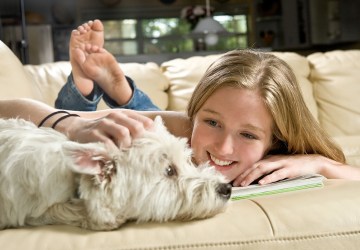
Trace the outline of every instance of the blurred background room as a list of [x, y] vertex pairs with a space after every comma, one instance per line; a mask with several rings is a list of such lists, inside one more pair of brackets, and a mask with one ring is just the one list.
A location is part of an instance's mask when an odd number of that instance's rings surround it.
[[70, 32], [80, 24], [96, 18], [102, 20], [105, 26], [105, 48], [112, 52], [120, 62], [154, 62], [158, 63], [174, 58], [186, 58], [191, 56], [221, 53], [232, 49], [251, 48], [273, 51], [292, 51], [306, 55], [315, 51], [358, 48], [360, 43], [360, 0], [216, 0], [109, 0], [0, 0], [0, 37], [16, 54], [24, 64], [39, 64], [49, 62], [68, 60], [68, 47]]

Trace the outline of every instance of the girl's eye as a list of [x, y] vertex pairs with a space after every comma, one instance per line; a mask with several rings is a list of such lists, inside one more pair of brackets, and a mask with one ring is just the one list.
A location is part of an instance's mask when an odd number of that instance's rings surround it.
[[207, 122], [210, 126], [215, 127], [219, 124], [215, 121], [213, 120], [206, 120], [206, 124]]
[[257, 139], [257, 137], [251, 134], [247, 133], [241, 133], [242, 136], [248, 139], [255, 140], [253, 139]]

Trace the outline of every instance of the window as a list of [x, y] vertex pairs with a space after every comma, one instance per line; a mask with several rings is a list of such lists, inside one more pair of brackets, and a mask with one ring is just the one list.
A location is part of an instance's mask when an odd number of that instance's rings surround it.
[[[183, 19], [178, 17], [174, 18], [131, 19], [115, 20], [103, 20], [105, 31], [105, 48], [115, 55], [127, 55], [150, 54], [189, 52], [196, 50], [197, 39], [192, 36], [190, 30], [190, 24]], [[217, 44], [211, 46], [207, 46], [206, 51], [224, 51], [232, 49], [248, 47], [248, 27], [246, 15], [215, 15], [213, 18], [222, 24], [229, 33], [221, 36]]]

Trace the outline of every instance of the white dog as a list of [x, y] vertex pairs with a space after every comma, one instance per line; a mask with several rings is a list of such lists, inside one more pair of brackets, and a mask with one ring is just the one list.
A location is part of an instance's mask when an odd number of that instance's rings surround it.
[[27, 225], [68, 224], [94, 230], [109, 230], [117, 228], [126, 221], [131, 220], [140, 222], [151, 221], [188, 220], [213, 216], [223, 210], [229, 199], [231, 192], [231, 187], [222, 175], [207, 165], [196, 168], [191, 161], [191, 150], [187, 145], [186, 139], [173, 136], [166, 129], [160, 118], [156, 118], [153, 131], [147, 131], [143, 137], [134, 140], [132, 146], [127, 149], [108, 150], [103, 143], [92, 143], [82, 144], [68, 140], [63, 134], [47, 128], [38, 128], [33, 124], [20, 119], [0, 120], [0, 229]]

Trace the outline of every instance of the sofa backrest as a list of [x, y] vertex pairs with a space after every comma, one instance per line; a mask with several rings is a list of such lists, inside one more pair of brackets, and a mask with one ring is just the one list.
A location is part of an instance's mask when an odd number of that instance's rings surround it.
[[196, 85], [197, 85], [203, 75], [212, 62], [217, 59], [221, 55], [210, 55], [208, 56], [196, 56], [185, 59], [175, 59], [165, 62], [161, 64], [161, 69], [163, 73], [167, 78], [170, 84], [168, 91], [169, 97], [169, 105], [168, 109], [176, 111], [185, 111], [188, 102]]
[[[136, 63], [124, 63], [119, 65], [125, 73], [134, 80], [139, 88], [149, 95], [156, 105], [162, 109], [166, 109], [168, 105], [168, 99], [166, 91], [169, 85], [169, 84], [166, 78], [162, 73], [158, 65], [154, 63], [148, 63], [144, 64]], [[28, 65], [24, 66], [25, 70], [33, 81], [36, 86], [40, 89], [44, 98], [44, 102], [54, 107], [54, 102], [61, 88], [65, 83], [68, 76], [71, 72], [71, 65], [69, 61], [57, 62], [38, 65]], [[98, 109], [104, 109], [108, 108], [103, 101], [99, 104]]]
[[56, 62], [52, 63], [48, 63], [39, 65], [25, 65], [24, 68], [33, 81], [33, 85], [35, 85], [41, 92], [43, 97], [43, 101], [49, 105], [54, 107], [54, 102], [57, 97], [57, 95], [67, 78], [71, 71], [71, 66], [69, 62]]
[[162, 72], [158, 64], [151, 62], [145, 64], [137, 63], [121, 63], [120, 66], [127, 76], [130, 76], [135, 82], [138, 88], [145, 92], [151, 99], [160, 109], [164, 110], [168, 109], [169, 100], [167, 91], [169, 87], [169, 82]]
[[360, 50], [352, 50], [342, 51], [338, 50], [324, 53], [314, 53], [307, 58], [311, 65], [311, 80], [314, 85], [314, 94], [317, 102], [319, 113], [319, 120], [323, 128], [332, 136], [360, 135]]
[[[331, 136], [360, 135], [360, 50], [349, 50], [345, 51], [333, 51], [325, 53], [315, 53], [305, 57], [293, 52], [274, 52], [272, 53], [287, 62], [294, 71], [302, 91], [305, 102], [311, 112]], [[135, 80], [138, 87], [150, 96], [153, 101], [163, 110], [171, 110], [184, 111], [195, 86], [211, 63], [222, 54], [191, 57], [187, 59], [175, 59], [162, 63], [161, 67], [154, 63], [125, 63], [119, 64], [124, 72]], [[0, 98], [19, 98], [23, 97], [35, 99], [53, 105], [59, 91], [71, 70], [70, 62], [58, 62], [39, 65], [29, 65], [23, 66], [19, 60], [5, 44], [0, 41]], [[107, 108], [106, 104], [100, 103], [99, 109]]]

